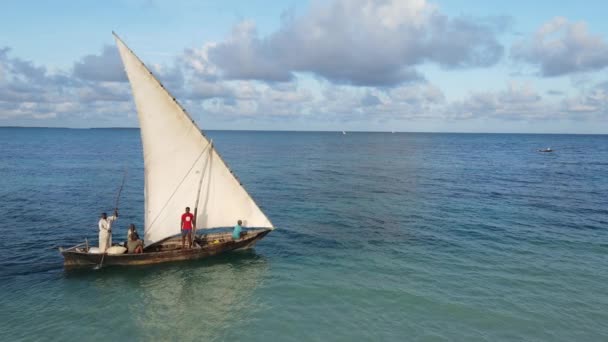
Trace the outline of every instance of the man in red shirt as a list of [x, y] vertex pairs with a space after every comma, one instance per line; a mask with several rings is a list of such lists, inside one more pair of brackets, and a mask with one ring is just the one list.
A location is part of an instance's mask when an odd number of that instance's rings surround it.
[[186, 211], [181, 217], [180, 228], [181, 226], [182, 245], [182, 249], [184, 249], [185, 245], [185, 238], [187, 235], [188, 239], [188, 248], [191, 248], [192, 244], [192, 239], [191, 234], [193, 226], [194, 216], [190, 212], [190, 208], [186, 206], [185, 211]]

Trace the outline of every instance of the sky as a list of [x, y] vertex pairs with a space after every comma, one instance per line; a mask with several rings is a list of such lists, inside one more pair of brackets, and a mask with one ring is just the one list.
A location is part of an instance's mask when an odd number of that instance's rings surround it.
[[115, 31], [166, 86], [203, 129], [460, 132], [608, 134], [608, 21], [604, 19], [608, 4], [603, 1], [557, 1], [355, 0], [302, 1], [298, 0], [201, 1], [128, 0], [82, 1], [61, 1], [3, 0], [0, 15], [0, 126], [72, 127], [137, 127], [137, 113], [111, 31]]

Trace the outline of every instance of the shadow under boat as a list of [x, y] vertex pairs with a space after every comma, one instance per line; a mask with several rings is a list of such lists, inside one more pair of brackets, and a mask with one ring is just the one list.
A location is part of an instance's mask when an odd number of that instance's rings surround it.
[[244, 230], [239, 239], [233, 240], [231, 232], [221, 232], [198, 235], [194, 240], [198, 246], [188, 249], [181, 249], [181, 236], [173, 236], [145, 248], [143, 253], [137, 254], [106, 254], [88, 253], [88, 247], [83, 244], [65, 249], [59, 249], [64, 258], [64, 268], [71, 268], [88, 267], [99, 265], [103, 261], [103, 265], [126, 266], [145, 265], [190, 260], [196, 260], [235, 250], [251, 248], [258, 241], [268, 234], [272, 230], [265, 228]]

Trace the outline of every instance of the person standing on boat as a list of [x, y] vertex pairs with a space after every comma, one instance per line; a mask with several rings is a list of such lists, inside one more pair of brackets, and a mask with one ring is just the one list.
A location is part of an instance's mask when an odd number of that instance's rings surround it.
[[116, 208], [114, 211], [114, 215], [108, 217], [106, 213], [102, 213], [98, 224], [99, 228], [99, 248], [104, 254], [106, 250], [112, 245], [112, 241], [111, 228], [113, 223], [118, 217], [118, 212]]
[[182, 241], [182, 249], [184, 249], [185, 245], [185, 238], [187, 235], [188, 239], [188, 248], [191, 248], [192, 244], [192, 239], [191, 235], [193, 224], [194, 216], [190, 213], [190, 209], [191, 208], [187, 207], [185, 208], [185, 212], [181, 217], [181, 224], [180, 222]]
[[241, 234], [242, 229], [241, 224], [242, 226], [242, 222], [243, 221], [239, 220], [238, 221], [234, 228], [232, 236], [234, 240], [239, 239]]

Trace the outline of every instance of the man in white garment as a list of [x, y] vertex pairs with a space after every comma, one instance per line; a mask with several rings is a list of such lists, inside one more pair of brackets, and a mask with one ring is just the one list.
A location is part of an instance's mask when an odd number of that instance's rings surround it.
[[116, 208], [113, 216], [108, 217], [105, 212], [101, 214], [101, 218], [98, 223], [99, 229], [99, 248], [101, 252], [105, 253], [107, 248], [112, 247], [112, 241], [111, 228], [114, 221], [118, 218], [118, 213]]

